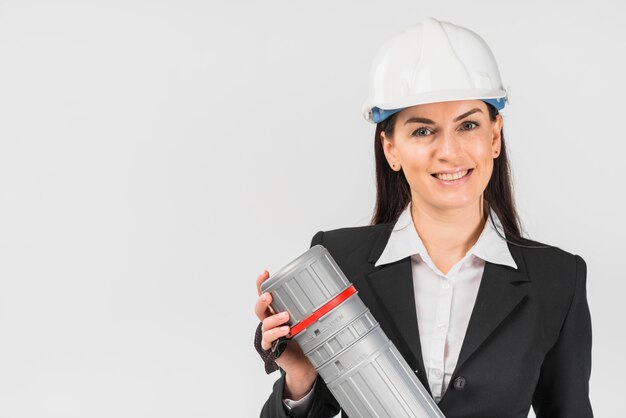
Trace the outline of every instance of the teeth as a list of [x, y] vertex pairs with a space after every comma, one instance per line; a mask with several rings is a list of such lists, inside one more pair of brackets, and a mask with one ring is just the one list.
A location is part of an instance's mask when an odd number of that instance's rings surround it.
[[469, 170], [464, 171], [452, 174], [435, 174], [435, 175], [438, 179], [445, 180], [455, 180], [463, 177], [468, 174]]

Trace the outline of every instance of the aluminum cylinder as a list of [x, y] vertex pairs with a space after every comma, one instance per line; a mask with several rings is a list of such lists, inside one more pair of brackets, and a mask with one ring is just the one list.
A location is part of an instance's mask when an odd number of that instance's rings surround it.
[[[341, 270], [326, 248], [321, 245], [315, 245], [279, 270], [261, 285], [261, 290], [272, 294], [272, 308], [277, 312], [288, 311], [290, 317], [289, 324], [293, 331], [308, 323], [291, 338], [298, 343], [344, 411], [351, 417], [428, 418], [445, 418], [435, 402], [362, 301], [356, 291], [343, 300], [352, 285]], [[329, 305], [341, 298], [340, 303], [328, 310]], [[312, 323], [311, 319], [323, 312], [325, 313]]]

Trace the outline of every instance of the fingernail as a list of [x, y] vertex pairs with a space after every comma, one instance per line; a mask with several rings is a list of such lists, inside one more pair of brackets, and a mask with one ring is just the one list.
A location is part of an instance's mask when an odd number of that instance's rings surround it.
[[287, 331], [289, 330], [289, 326], [282, 326], [281, 329], [282, 332]]
[[281, 318], [286, 318], [287, 316], [287, 312], [282, 312], [280, 315]]
[[261, 297], [262, 301], [267, 301], [267, 293], [263, 293]]

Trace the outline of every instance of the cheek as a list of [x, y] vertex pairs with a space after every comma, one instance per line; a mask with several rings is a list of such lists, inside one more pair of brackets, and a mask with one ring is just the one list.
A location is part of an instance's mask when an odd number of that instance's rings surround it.
[[493, 160], [490, 158], [485, 161], [482, 167], [482, 174], [481, 174], [486, 180], [486, 182], [488, 182], [492, 175], [493, 169]]
[[416, 148], [412, 150], [408, 150], [404, 157], [403, 170], [407, 179], [412, 178], [416, 178], [422, 177], [429, 172], [430, 167], [432, 167], [432, 160], [430, 151], [420, 149]]
[[494, 164], [493, 159], [491, 153], [484, 155], [480, 161], [475, 161], [478, 165], [479, 170], [474, 174], [478, 174], [477, 178], [480, 188], [485, 188], [489, 182], [492, 176]]
[[490, 141], [482, 138], [471, 143], [470, 147], [467, 150], [476, 164], [480, 166], [484, 169], [488, 167], [493, 165], [493, 150], [491, 146]]
[[426, 146], [420, 146], [414, 141], [403, 138], [396, 147], [396, 152], [399, 159], [403, 162], [403, 166], [412, 167], [418, 167], [428, 161], [431, 151]]

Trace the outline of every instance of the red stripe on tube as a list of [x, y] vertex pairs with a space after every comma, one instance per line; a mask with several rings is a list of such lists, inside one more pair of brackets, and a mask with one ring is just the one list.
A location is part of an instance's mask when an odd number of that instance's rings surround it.
[[309, 316], [298, 323], [291, 327], [290, 332], [287, 336], [287, 338], [292, 338], [306, 328], [340, 304], [353, 294], [357, 292], [353, 285], [350, 286], [316, 310]]

